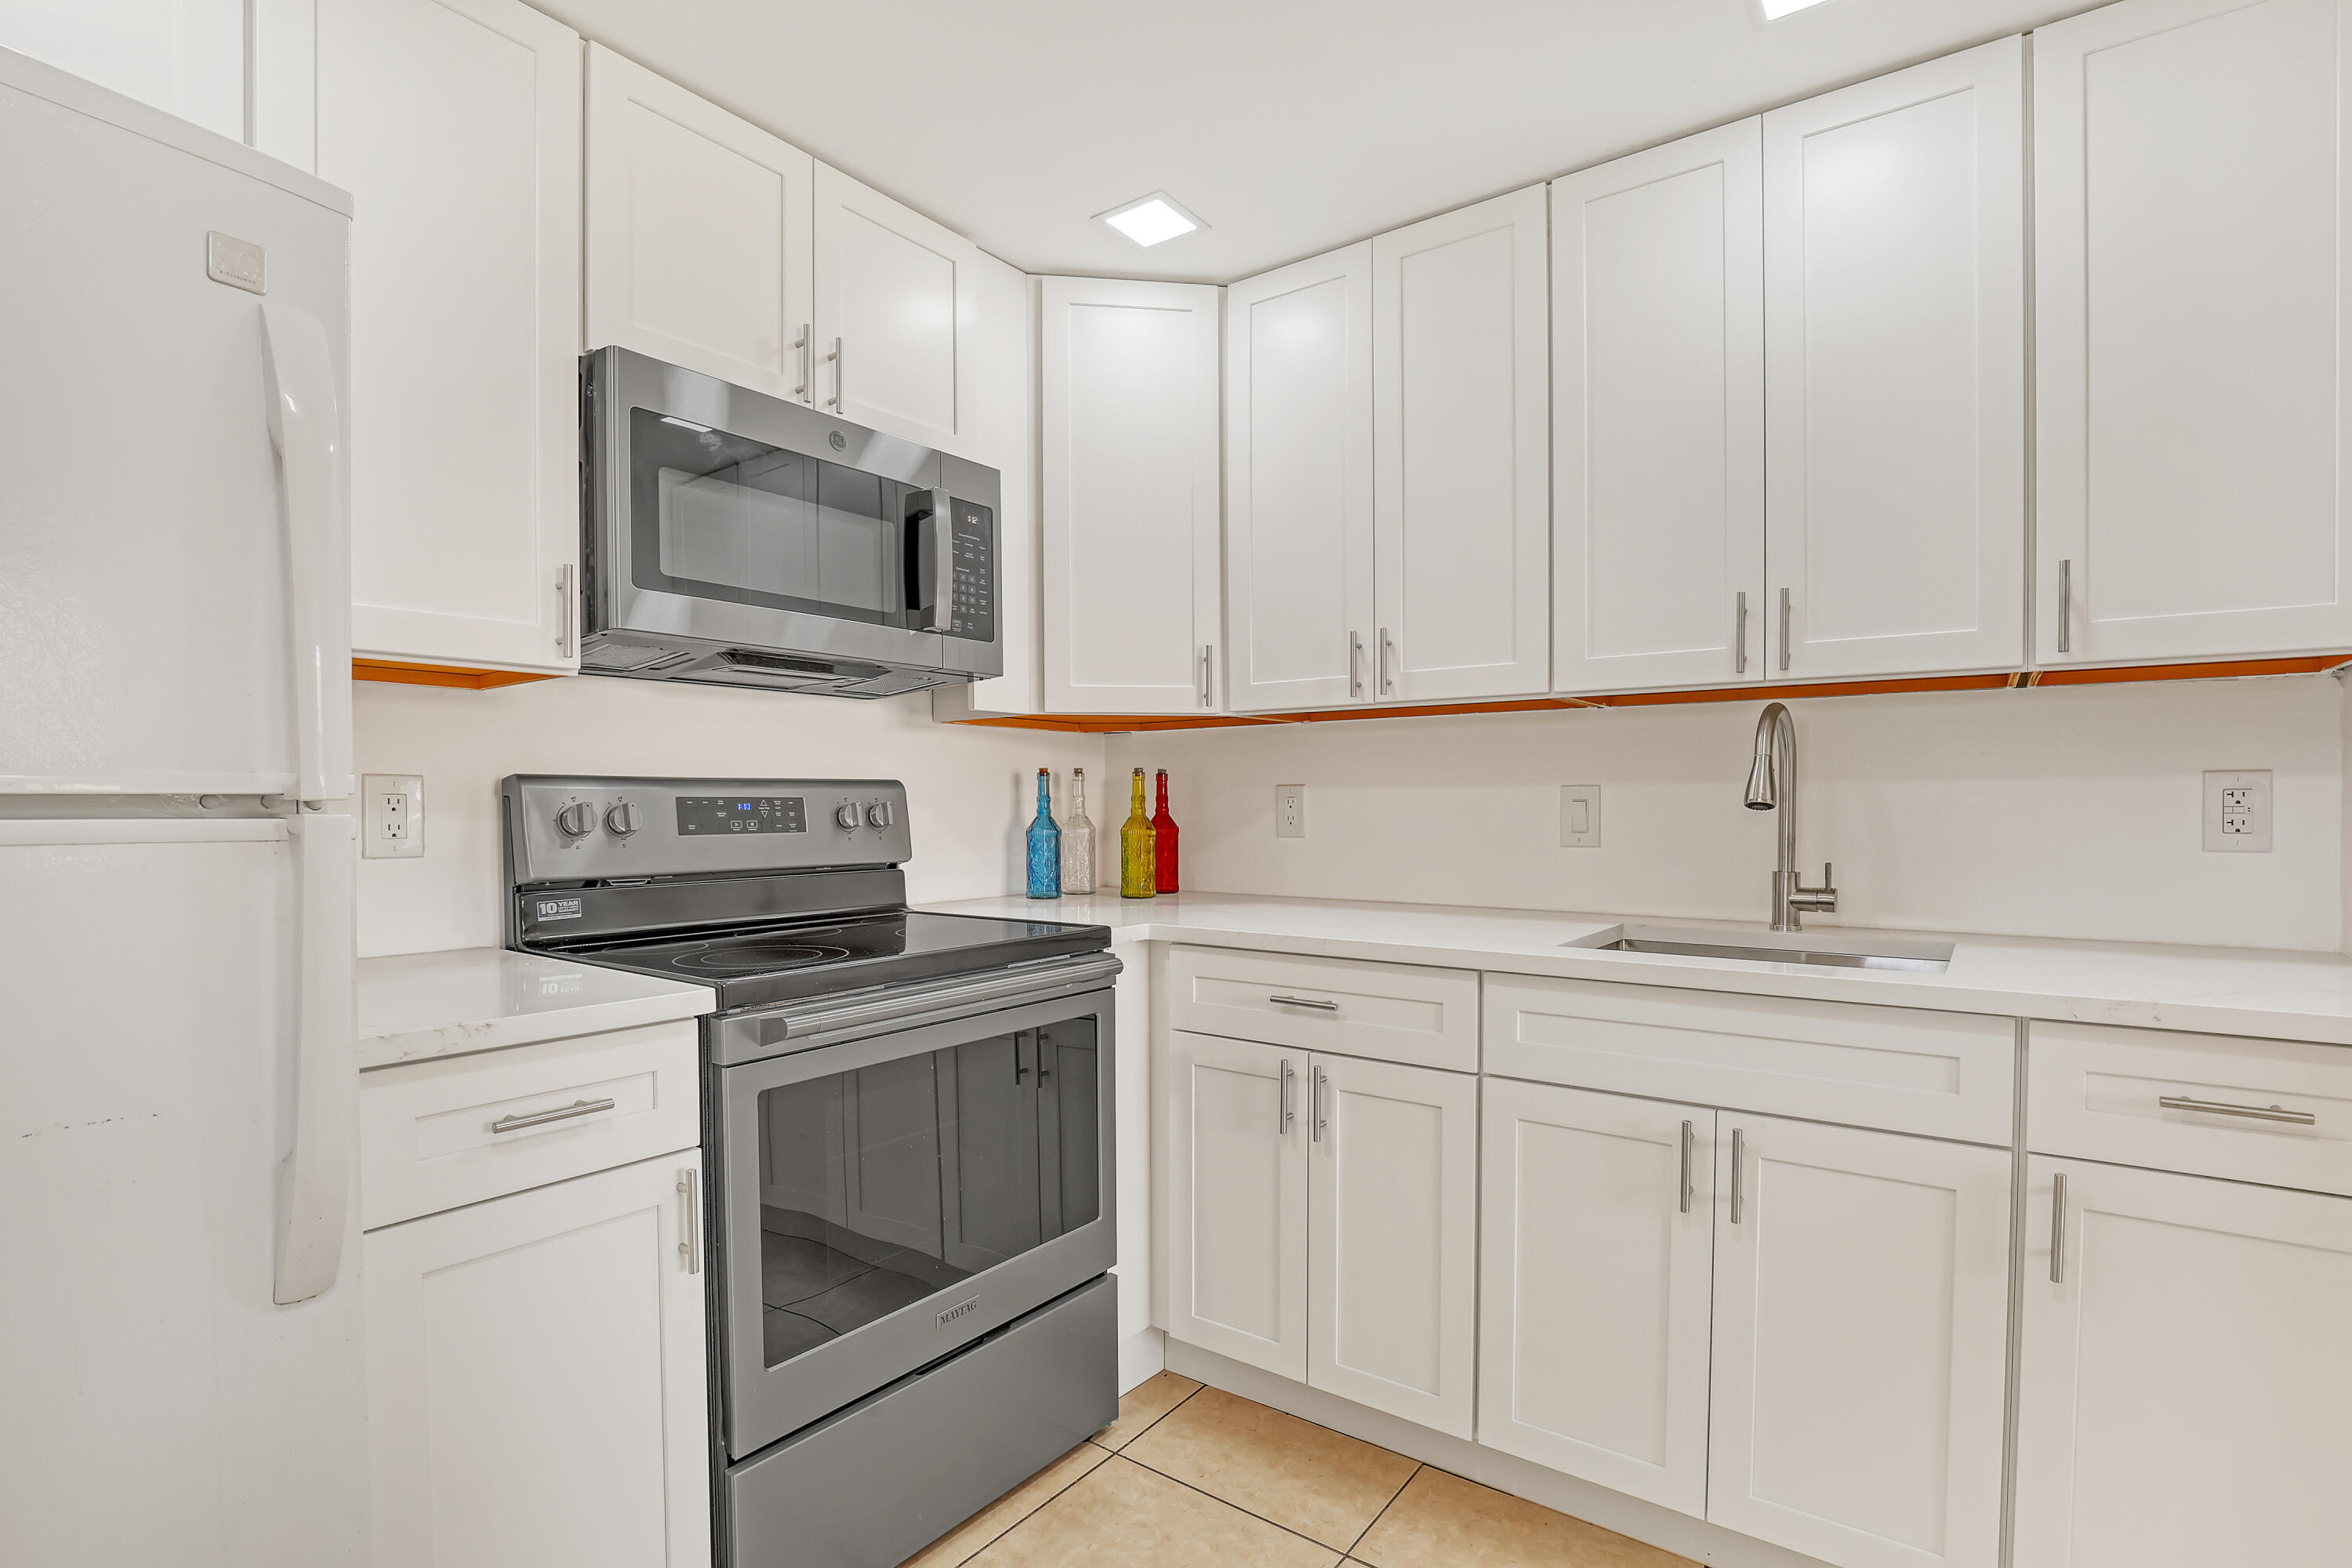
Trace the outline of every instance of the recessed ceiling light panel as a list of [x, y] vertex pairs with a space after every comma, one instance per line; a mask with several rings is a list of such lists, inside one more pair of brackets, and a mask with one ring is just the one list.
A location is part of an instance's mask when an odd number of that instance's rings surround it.
[[1768, 21], [1776, 20], [1822, 2], [1822, 0], [1759, 0], [1764, 19]]
[[1149, 247], [1207, 226], [1162, 193], [1156, 193], [1096, 216], [1140, 246]]

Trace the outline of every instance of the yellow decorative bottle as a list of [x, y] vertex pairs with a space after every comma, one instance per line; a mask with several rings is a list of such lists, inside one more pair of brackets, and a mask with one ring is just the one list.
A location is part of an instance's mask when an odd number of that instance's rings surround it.
[[1155, 833], [1146, 811], [1144, 771], [1139, 767], [1133, 770], [1130, 815], [1120, 828], [1120, 894], [1125, 899], [1150, 899], [1155, 893]]

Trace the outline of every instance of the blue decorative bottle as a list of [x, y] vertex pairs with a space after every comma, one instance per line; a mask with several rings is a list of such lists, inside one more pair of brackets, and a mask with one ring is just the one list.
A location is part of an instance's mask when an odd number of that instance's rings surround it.
[[1033, 899], [1052, 899], [1061, 896], [1061, 832], [1052, 815], [1050, 804], [1050, 773], [1042, 767], [1037, 773], [1037, 805], [1035, 816], [1027, 831], [1027, 896]]

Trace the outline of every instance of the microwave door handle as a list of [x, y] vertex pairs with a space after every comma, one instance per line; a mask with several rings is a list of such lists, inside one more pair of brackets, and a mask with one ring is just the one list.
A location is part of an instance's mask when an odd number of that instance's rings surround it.
[[292, 1149], [281, 1166], [273, 1300], [287, 1306], [319, 1296], [335, 1283], [345, 1246], [355, 1125], [356, 1083], [353, 973], [356, 831], [349, 815], [305, 813], [289, 822], [297, 895], [295, 1124]]
[[351, 578], [345, 489], [341, 481], [341, 423], [327, 334], [318, 318], [284, 303], [265, 303], [261, 308], [268, 429], [282, 471], [297, 771], [294, 795], [304, 803], [342, 798], [352, 792], [348, 709], [342, 700], [351, 669]]
[[931, 567], [927, 583], [930, 599], [916, 629], [943, 633], [952, 629], [953, 618], [954, 563], [952, 550], [951, 498], [945, 489], [933, 489], [922, 493], [928, 495], [928, 510], [921, 515], [917, 541], [919, 566], [927, 548]]

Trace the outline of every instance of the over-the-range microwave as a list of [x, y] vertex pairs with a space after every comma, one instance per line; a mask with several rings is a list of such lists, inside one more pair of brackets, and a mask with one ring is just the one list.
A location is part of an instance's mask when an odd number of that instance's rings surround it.
[[612, 346], [583, 359], [583, 572], [581, 658], [583, 672], [862, 698], [880, 697], [1002, 674], [994, 572], [999, 472], [785, 400]]

